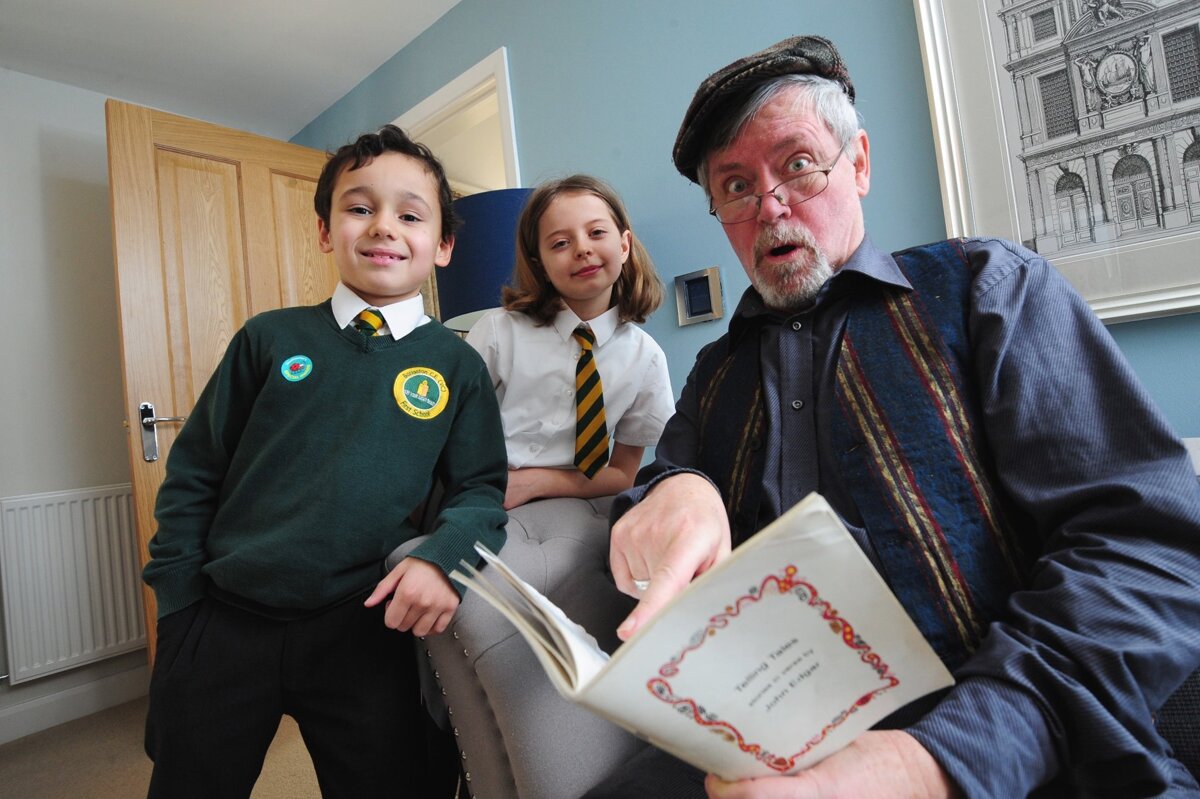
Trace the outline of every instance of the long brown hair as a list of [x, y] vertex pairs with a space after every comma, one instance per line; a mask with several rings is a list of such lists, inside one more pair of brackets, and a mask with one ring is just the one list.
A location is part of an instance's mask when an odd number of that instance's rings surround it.
[[590, 193], [602, 199], [608, 207], [621, 233], [630, 230], [631, 238], [630, 254], [613, 289], [612, 305], [618, 306], [620, 321], [643, 322], [662, 303], [663, 289], [649, 254], [631, 229], [627, 213], [619, 197], [611, 187], [597, 178], [588, 175], [577, 174], [568, 177], [543, 183], [536, 188], [527, 201], [518, 220], [516, 242], [515, 287], [504, 287], [502, 300], [505, 308], [527, 314], [541, 326], [550, 323], [563, 306], [560, 296], [550, 282], [539, 258], [539, 222], [550, 203], [559, 196], [570, 193]]

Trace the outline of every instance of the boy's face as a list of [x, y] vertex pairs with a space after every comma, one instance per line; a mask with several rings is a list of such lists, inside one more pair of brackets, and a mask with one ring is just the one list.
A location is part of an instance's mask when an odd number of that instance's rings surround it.
[[322, 252], [333, 254], [342, 282], [372, 306], [383, 306], [416, 296], [435, 265], [446, 266], [449, 262], [454, 240], [441, 241], [441, 215], [436, 181], [420, 161], [400, 153], [386, 152], [358, 169], [343, 171], [337, 178], [333, 189], [329, 224], [318, 218], [319, 245]]

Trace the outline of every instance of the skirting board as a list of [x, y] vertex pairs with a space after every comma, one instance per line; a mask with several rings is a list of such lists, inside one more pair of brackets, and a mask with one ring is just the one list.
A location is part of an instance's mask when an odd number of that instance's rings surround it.
[[0, 709], [0, 745], [138, 698], [147, 694], [149, 683], [149, 669], [145, 664], [112, 675]]

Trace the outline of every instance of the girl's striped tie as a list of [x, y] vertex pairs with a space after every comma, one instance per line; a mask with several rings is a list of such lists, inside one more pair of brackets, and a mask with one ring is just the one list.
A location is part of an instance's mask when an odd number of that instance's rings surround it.
[[577, 413], [575, 466], [590, 479], [609, 461], [609, 441], [606, 424], [601, 379], [593, 356], [594, 335], [588, 326], [582, 325], [573, 332], [573, 336], [582, 347], [576, 370], [576, 409]]

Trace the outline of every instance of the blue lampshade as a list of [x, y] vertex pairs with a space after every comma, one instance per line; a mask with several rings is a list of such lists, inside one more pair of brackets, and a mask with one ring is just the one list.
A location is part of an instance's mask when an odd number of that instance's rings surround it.
[[510, 281], [515, 263], [516, 224], [522, 207], [532, 190], [524, 187], [483, 192], [463, 197], [453, 203], [461, 219], [449, 265], [436, 271], [439, 306], [442, 320], [447, 321], [466, 314], [499, 306], [502, 287]]

